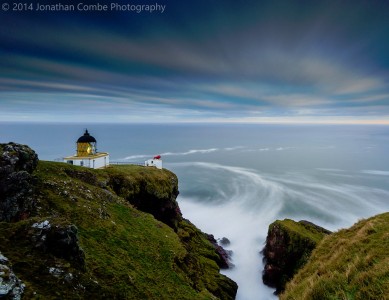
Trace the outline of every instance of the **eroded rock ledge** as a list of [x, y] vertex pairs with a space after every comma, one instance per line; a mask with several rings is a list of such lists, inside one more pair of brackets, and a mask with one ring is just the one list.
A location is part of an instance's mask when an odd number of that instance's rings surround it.
[[265, 246], [262, 252], [264, 256], [265, 266], [263, 272], [263, 283], [276, 289], [275, 293], [278, 294], [284, 290], [286, 284], [293, 276], [308, 260], [312, 251], [323, 237], [332, 232], [305, 220], [297, 222], [289, 219], [278, 220], [271, 224], [269, 228]]

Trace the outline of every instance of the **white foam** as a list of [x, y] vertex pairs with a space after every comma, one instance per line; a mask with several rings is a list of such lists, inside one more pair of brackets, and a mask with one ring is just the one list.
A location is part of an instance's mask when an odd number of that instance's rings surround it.
[[342, 172], [345, 170], [333, 168], [317, 168], [315, 169], [321, 171], [336, 172]]
[[389, 202], [385, 201], [389, 196], [389, 191], [374, 187], [346, 184], [335, 181], [328, 181], [324, 178], [302, 173], [290, 173], [280, 174], [276, 176], [262, 173], [256, 170], [205, 162], [185, 162], [171, 164], [173, 170], [191, 172], [197, 176], [191, 177], [190, 185], [197, 184], [198, 189], [203, 189], [218, 199], [211, 198], [201, 199], [201, 193], [196, 196], [196, 191], [192, 192], [193, 196], [187, 196], [182, 189], [178, 199], [183, 214], [201, 229], [206, 232], [214, 234], [216, 238], [227, 237], [232, 242], [228, 249], [234, 250], [233, 261], [235, 268], [223, 272], [237, 282], [239, 286], [237, 298], [241, 300], [276, 299], [272, 294], [273, 290], [263, 285], [261, 280], [262, 258], [259, 251], [263, 248], [269, 224], [277, 219], [290, 218], [297, 220], [306, 219], [331, 230], [350, 226], [361, 218], [370, 216], [389, 209]]
[[216, 190], [215, 194], [225, 198], [220, 201], [216, 201], [211, 204], [202, 202], [180, 195], [178, 199], [183, 214], [201, 229], [206, 232], [214, 234], [218, 238], [227, 237], [232, 242], [228, 248], [234, 252], [233, 257], [234, 269], [223, 272], [237, 282], [239, 286], [237, 299], [259, 299], [277, 299], [273, 294], [273, 290], [261, 284], [262, 258], [259, 252], [263, 247], [269, 224], [274, 221], [282, 206], [281, 200], [283, 191], [282, 186], [264, 179], [253, 170], [236, 167], [220, 165], [213, 163], [195, 162], [193, 163], [178, 163], [174, 166], [189, 167], [197, 167], [209, 169], [213, 172], [222, 172], [231, 192], [227, 194]]
[[375, 170], [365, 170], [361, 171], [362, 173], [375, 175], [388, 176], [389, 176], [389, 171]]
[[[166, 152], [159, 154], [162, 156], [185, 156], [195, 154], [206, 154], [219, 151], [232, 151], [239, 150], [245, 148], [242, 146], [233, 146], [235, 147], [218, 148], [198, 149], [193, 149], [183, 152]], [[152, 157], [156, 154], [136, 154], [138, 155], [133, 155], [125, 157], [124, 159], [126, 160], [130, 160], [142, 158]]]

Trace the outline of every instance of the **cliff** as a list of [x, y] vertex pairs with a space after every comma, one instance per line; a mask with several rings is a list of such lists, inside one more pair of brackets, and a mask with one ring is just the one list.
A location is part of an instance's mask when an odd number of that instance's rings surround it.
[[220, 273], [220, 267], [224, 264], [222, 256], [203, 233], [188, 221], [182, 218], [176, 199], [178, 192], [178, 179], [171, 171], [137, 166], [116, 166], [101, 170], [93, 170], [60, 163], [38, 161], [36, 154], [26, 146], [14, 144], [1, 144], [0, 149], [0, 267], [10, 271], [0, 273], [0, 291], [7, 291], [6, 298], [17, 299], [22, 292], [25, 299], [235, 299], [237, 284]]
[[307, 221], [302, 221], [296, 222], [289, 219], [278, 220], [271, 224], [269, 228], [265, 246], [263, 251], [265, 266], [263, 273], [263, 282], [268, 286], [276, 288], [276, 295], [284, 290], [286, 284], [308, 260], [312, 251], [321, 239], [330, 232], [325, 229]]
[[285, 292], [281, 295], [280, 299], [369, 299], [389, 299], [389, 258], [388, 254], [389, 244], [389, 213], [384, 213], [359, 222], [350, 228], [341, 230], [324, 238], [313, 252], [307, 264], [296, 274], [291, 282], [287, 284]]

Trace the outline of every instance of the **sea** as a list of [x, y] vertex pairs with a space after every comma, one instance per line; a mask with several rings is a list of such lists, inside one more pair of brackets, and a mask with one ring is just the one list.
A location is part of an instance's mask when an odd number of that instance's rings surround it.
[[308, 220], [333, 231], [350, 226], [359, 220], [389, 210], [389, 126], [369, 125], [297, 125], [251, 124], [50, 124], [0, 123], [0, 143], [11, 141], [28, 145], [36, 151], [42, 160], [57, 160], [75, 153], [76, 141], [87, 129], [96, 138], [98, 151], [109, 152], [111, 161], [141, 163], [156, 155], [162, 155], [163, 167], [175, 172], [179, 179], [179, 191], [178, 202], [184, 215], [203, 231], [214, 235], [216, 239], [227, 238], [231, 243], [225, 248], [231, 251], [234, 268], [221, 271], [239, 284], [237, 300], [259, 300], [278, 299], [273, 294], [274, 290], [263, 285], [261, 277], [263, 268], [261, 251], [264, 246], [269, 224], [278, 219]]

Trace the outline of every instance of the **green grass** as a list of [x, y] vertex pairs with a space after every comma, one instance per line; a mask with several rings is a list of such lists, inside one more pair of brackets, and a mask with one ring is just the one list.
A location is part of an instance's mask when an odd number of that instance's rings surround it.
[[287, 285], [285, 292], [280, 299], [322, 299], [347, 299], [351, 300], [366, 299], [389, 299], [389, 213], [385, 213], [359, 222], [350, 228], [332, 234], [324, 238], [313, 252], [308, 262]]
[[278, 220], [271, 224], [271, 226], [278, 226], [282, 227], [286, 231], [287, 231], [291, 239], [293, 240], [293, 238], [297, 237], [300, 239], [305, 239], [317, 243], [323, 239], [324, 235], [323, 233], [318, 231], [315, 227], [309, 226], [309, 225], [294, 221], [290, 219], [286, 219], [282, 220]]
[[[37, 169], [34, 174], [37, 178], [37, 208], [33, 218], [15, 223], [0, 223], [0, 250], [12, 262], [16, 274], [26, 284], [25, 299], [216, 299], [212, 293], [219, 292], [219, 283], [225, 279], [214, 261], [216, 257], [211, 245], [193, 225], [187, 225], [183, 222], [178, 234], [172, 228], [157, 220], [151, 215], [137, 210], [122, 197], [117, 194], [108, 183], [114, 178], [120, 178], [122, 184], [128, 187], [127, 194], [140, 189], [146, 194], [151, 194], [156, 197], [168, 197], [177, 187], [177, 177], [169, 171], [137, 166], [117, 166], [101, 170], [93, 170], [59, 163], [40, 161]], [[80, 269], [76, 264], [36, 248], [31, 241], [35, 229], [31, 228], [32, 223], [49, 220], [52, 226], [73, 224], [77, 226], [80, 245], [85, 253], [85, 270]], [[57, 267], [64, 271], [64, 276], [55, 277], [48, 272], [49, 267]], [[65, 280], [65, 274], [72, 274], [72, 280]], [[184, 236], [193, 236], [185, 242]]]

